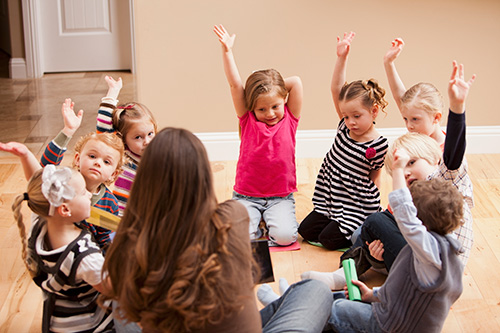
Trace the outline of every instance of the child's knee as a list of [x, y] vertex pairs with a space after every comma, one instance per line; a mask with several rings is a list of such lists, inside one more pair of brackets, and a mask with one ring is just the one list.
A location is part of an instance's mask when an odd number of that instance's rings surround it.
[[297, 240], [297, 227], [293, 228], [285, 228], [273, 227], [269, 227], [269, 238], [278, 245], [285, 246], [289, 245], [293, 243]]

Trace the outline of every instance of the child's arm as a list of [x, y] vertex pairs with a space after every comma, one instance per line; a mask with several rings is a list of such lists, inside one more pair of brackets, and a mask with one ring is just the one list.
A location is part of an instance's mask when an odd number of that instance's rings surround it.
[[344, 118], [343, 117], [339, 107], [339, 95], [342, 88], [346, 81], [346, 74], [347, 60], [350, 49], [350, 45], [355, 35], [354, 31], [349, 33], [344, 33], [344, 37], [341, 41], [339, 36], [337, 39], [337, 58], [334, 69], [332, 77], [331, 86], [331, 90], [332, 96], [337, 113], [340, 119]]
[[41, 158], [40, 163], [43, 167], [49, 164], [59, 165], [63, 158], [67, 145], [72, 137], [79, 127], [80, 127], [83, 115], [83, 110], [80, 110], [76, 115], [73, 110], [74, 104], [68, 97], [62, 105], [62, 114], [64, 122], [64, 128], [47, 146]]
[[288, 94], [287, 104], [290, 111], [296, 118], [299, 118], [301, 113], [303, 98], [303, 88], [301, 79], [297, 76], [293, 76], [285, 79], [285, 84]]
[[394, 99], [400, 111], [401, 109], [401, 100], [403, 96], [406, 91], [406, 89], [396, 69], [394, 62], [401, 52], [404, 46], [404, 42], [401, 38], [397, 38], [392, 41], [391, 47], [388, 51], [384, 57], [384, 66], [389, 83], [390, 88]]
[[41, 168], [41, 167], [37, 159], [34, 155], [24, 144], [16, 142], [2, 143], [0, 141], [0, 151], [3, 151], [11, 153], [19, 157], [22, 165], [26, 180], [29, 181], [34, 172]]
[[380, 179], [381, 181], [381, 173], [382, 169], [378, 169], [374, 170], [371, 170], [369, 174], [369, 177], [377, 187], [379, 190], [381, 185]]
[[465, 101], [471, 86], [475, 79], [475, 75], [472, 76], [470, 80], [466, 82], [464, 79], [464, 67], [462, 64], [458, 65], [456, 61], [453, 61], [453, 69], [448, 88], [448, 92], [450, 104], [450, 112], [448, 117], [447, 132], [444, 149], [443, 160], [446, 166], [450, 170], [455, 170], [459, 168], [462, 162], [466, 147], [466, 134], [465, 111]]
[[393, 190], [389, 195], [389, 203], [393, 210], [394, 216], [400, 231], [411, 248], [413, 252], [416, 273], [419, 281], [424, 285], [430, 285], [436, 281], [440, 273], [442, 264], [438, 242], [427, 230], [423, 223], [417, 216], [417, 210], [413, 203], [410, 192], [407, 187], [404, 173], [404, 169], [411, 159], [408, 153], [405, 149], [398, 149], [394, 151], [394, 157], [392, 177], [393, 179]]
[[233, 54], [232, 49], [236, 35], [234, 34], [230, 36], [223, 26], [219, 25], [220, 26], [214, 26], [214, 32], [219, 38], [222, 48], [222, 55], [225, 75], [230, 87], [231, 94], [236, 113], [238, 117], [242, 117], [248, 111], [245, 106], [244, 89], [243, 85]]
[[97, 133], [109, 132], [113, 132], [116, 130], [113, 126], [112, 118], [112, 114], [114, 109], [118, 103], [118, 99], [117, 99], [123, 85], [121, 77], [115, 80], [110, 76], [105, 76], [105, 80], [108, 86], [108, 90], [106, 96], [102, 98], [101, 103], [99, 107], [97, 118], [97, 122], [96, 129]]

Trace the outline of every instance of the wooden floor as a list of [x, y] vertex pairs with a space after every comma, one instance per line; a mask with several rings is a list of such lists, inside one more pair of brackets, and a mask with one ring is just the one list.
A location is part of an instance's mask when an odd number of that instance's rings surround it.
[[[453, 306], [442, 332], [500, 332], [500, 155], [467, 155], [474, 188], [475, 206], [473, 210], [475, 239], [473, 250], [464, 274], [464, 291], [461, 297]], [[96, 107], [105, 89], [101, 83], [104, 73], [49, 75], [36, 81], [0, 79], [0, 142], [13, 140], [25, 142], [35, 154], [39, 155], [41, 149], [60, 128], [52, 128], [53, 117], [59, 117], [60, 105], [65, 97], [72, 97], [85, 106], [87, 124], [79, 135], [93, 129]], [[0, 268], [0, 332], [40, 332], [42, 301], [40, 291], [30, 279], [21, 260], [21, 246], [17, 227], [12, 217], [11, 204], [14, 197], [25, 190], [26, 182], [17, 158], [0, 152]], [[275, 278], [285, 277], [290, 283], [299, 281], [301, 272], [309, 270], [332, 271], [338, 267], [340, 252], [326, 250], [303, 243], [301, 239], [301, 250], [271, 253]], [[297, 174], [299, 189], [295, 196], [297, 205], [297, 218], [300, 222], [312, 208], [311, 198], [316, 176], [322, 159], [304, 159], [297, 161]], [[220, 201], [230, 198], [234, 182], [236, 161], [212, 162], [218, 197]], [[363, 277], [370, 286], [383, 284], [384, 276], [370, 271]], [[383, 173], [382, 202], [385, 207], [390, 189], [390, 178]], [[126, 77], [125, 82], [133, 86], [134, 77], [121, 74]], [[127, 101], [136, 95], [132, 88], [127, 93], [130, 97], [120, 100]], [[24, 207], [25, 216], [29, 218], [29, 209]], [[278, 292], [277, 282], [270, 285]], [[66, 159], [64, 163], [69, 164], [71, 159]], [[45, 109], [50, 104], [51, 110]]]

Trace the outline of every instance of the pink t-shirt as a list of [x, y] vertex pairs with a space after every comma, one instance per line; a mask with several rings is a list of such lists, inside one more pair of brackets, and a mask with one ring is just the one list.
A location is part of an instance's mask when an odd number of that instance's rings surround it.
[[270, 197], [274, 196], [283, 197], [297, 191], [296, 184], [296, 170], [295, 159], [296, 133], [299, 119], [292, 115], [285, 103], [285, 110], [283, 119], [274, 126], [270, 126], [256, 119], [254, 112], [249, 111], [239, 119], [241, 130], [241, 138], [239, 160], [238, 160], [234, 190], [240, 194], [255, 197]]

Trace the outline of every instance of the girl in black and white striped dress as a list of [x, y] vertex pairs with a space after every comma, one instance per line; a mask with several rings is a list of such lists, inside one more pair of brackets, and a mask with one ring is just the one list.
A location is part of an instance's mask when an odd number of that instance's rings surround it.
[[338, 38], [337, 53], [337, 59], [333, 75], [331, 89], [336, 111], [341, 119], [337, 129], [337, 134], [330, 150], [325, 157], [317, 178], [313, 199], [314, 209], [302, 222], [299, 227], [299, 232], [305, 240], [313, 243], [318, 242], [327, 249], [333, 250], [351, 246], [351, 235], [363, 222], [367, 216], [380, 210], [380, 196], [378, 185], [381, 170], [388, 147], [387, 139], [381, 136], [375, 128], [375, 120], [379, 112], [384, 110], [388, 103], [384, 99], [385, 91], [374, 79], [354, 81], [350, 83], [345, 83], [346, 64], [351, 42], [354, 37], [354, 33], [345, 34], [343, 39]]

